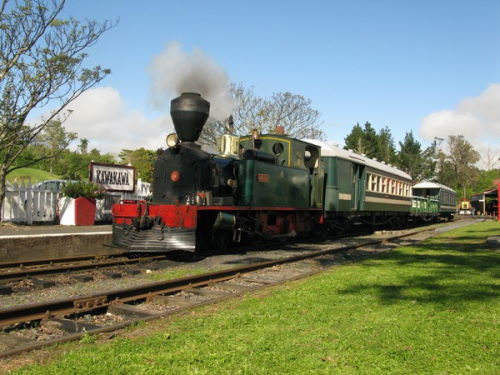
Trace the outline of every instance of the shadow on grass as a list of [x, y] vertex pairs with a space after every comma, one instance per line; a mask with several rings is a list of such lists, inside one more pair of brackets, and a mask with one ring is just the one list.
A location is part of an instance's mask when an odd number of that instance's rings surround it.
[[466, 233], [489, 233], [496, 234], [500, 235], [500, 225], [499, 228], [492, 228], [481, 230], [470, 230], [464, 232]]
[[[498, 282], [500, 275], [500, 254], [491, 251], [486, 244], [479, 243], [467, 244], [454, 242], [452, 248], [449, 244], [432, 242], [433, 243], [420, 244], [418, 250], [406, 249], [383, 254], [376, 258], [361, 263], [362, 267], [388, 267], [384, 262], [389, 262], [391, 268], [379, 283], [360, 283], [344, 289], [339, 293], [359, 295], [375, 294], [381, 304], [391, 304], [403, 302], [434, 304], [440, 306], [452, 306], [456, 309], [466, 306], [468, 302], [479, 301], [486, 302], [500, 297]], [[463, 240], [464, 236], [458, 239]]]

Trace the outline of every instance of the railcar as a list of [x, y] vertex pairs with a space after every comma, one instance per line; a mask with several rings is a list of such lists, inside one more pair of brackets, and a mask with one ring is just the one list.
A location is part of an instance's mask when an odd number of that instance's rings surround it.
[[452, 189], [444, 185], [430, 181], [423, 181], [416, 184], [412, 187], [414, 197], [421, 197], [430, 199], [437, 203], [437, 215], [441, 218], [449, 220], [453, 219], [456, 212], [457, 203], [456, 192]]
[[442, 186], [437, 188], [422, 184], [424, 190], [415, 190], [418, 196], [412, 199], [411, 190], [412, 181], [408, 174], [388, 164], [371, 159], [350, 150], [344, 150], [323, 142], [298, 140], [282, 134], [261, 134], [256, 131], [241, 137], [225, 135], [221, 138], [219, 154], [215, 155], [202, 150], [197, 141], [209, 113], [210, 103], [196, 93], [185, 93], [171, 101], [171, 114], [176, 132], [167, 137], [167, 149], [159, 151], [154, 170], [153, 193], [151, 201], [124, 201], [113, 206], [113, 245], [134, 252], [164, 252], [175, 250], [201, 251], [211, 249], [224, 249], [232, 243], [256, 239], [269, 240], [349, 230], [352, 226], [366, 225], [401, 224], [420, 218], [434, 217], [433, 210], [444, 216], [451, 215], [450, 189]]
[[380, 225], [407, 221], [411, 211], [411, 177], [406, 173], [392, 166], [357, 153], [321, 142], [321, 159], [325, 169], [324, 178], [325, 185], [324, 206], [326, 223], [331, 227], [342, 228], [356, 224]]

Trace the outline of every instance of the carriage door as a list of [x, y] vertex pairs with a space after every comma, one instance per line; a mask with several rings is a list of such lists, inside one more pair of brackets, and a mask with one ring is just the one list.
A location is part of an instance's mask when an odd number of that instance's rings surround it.
[[351, 210], [355, 212], [358, 208], [358, 183], [359, 185], [358, 179], [358, 175], [359, 165], [357, 164], [352, 164], [353, 169], [352, 172], [352, 178], [351, 199]]
[[358, 211], [364, 209], [364, 205], [363, 202], [364, 198], [364, 194], [365, 166], [358, 164], [352, 164], [352, 178], [351, 201], [351, 211]]

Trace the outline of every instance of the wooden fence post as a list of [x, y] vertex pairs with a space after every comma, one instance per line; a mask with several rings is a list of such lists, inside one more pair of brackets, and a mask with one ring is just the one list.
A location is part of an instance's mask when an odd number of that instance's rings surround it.
[[29, 183], [26, 187], [26, 209], [25, 207], [26, 213], [26, 218], [28, 226], [33, 224], [33, 192], [31, 183]]

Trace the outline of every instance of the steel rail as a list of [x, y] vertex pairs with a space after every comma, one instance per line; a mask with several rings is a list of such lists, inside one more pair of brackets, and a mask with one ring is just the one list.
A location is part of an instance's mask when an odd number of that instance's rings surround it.
[[93, 257], [87, 260], [88, 263], [77, 263], [51, 267], [35, 268], [24, 268], [18, 269], [8, 272], [0, 272], [0, 281], [14, 281], [23, 279], [29, 277], [41, 275], [54, 274], [75, 271], [92, 269], [110, 267], [118, 265], [133, 264], [150, 261], [165, 259], [165, 255], [159, 255], [157, 256], [153, 256], [115, 260], [100, 260], [99, 258]]
[[192, 288], [204, 286], [236, 277], [242, 274], [282, 264], [291, 263], [332, 253], [342, 251], [379, 244], [385, 241], [406, 237], [434, 229], [407, 233], [387, 238], [367, 241], [357, 244], [327, 249], [259, 263], [251, 265], [247, 265], [199, 275], [180, 278], [171, 280], [145, 284], [139, 286], [88, 295], [33, 304], [29, 304], [0, 309], [0, 328], [6, 327], [21, 323], [67, 315], [87, 312], [108, 306], [114, 303], [125, 303], [148, 298], [156, 295], [169, 294]]
[[113, 254], [93, 255], [85, 256], [67, 257], [47, 259], [31, 260], [11, 262], [0, 262], [0, 269], [21, 267], [28, 266], [32, 266], [52, 264], [69, 262], [86, 261], [96, 260], [115, 257], [124, 256], [128, 253], [124, 252], [120, 253]]

